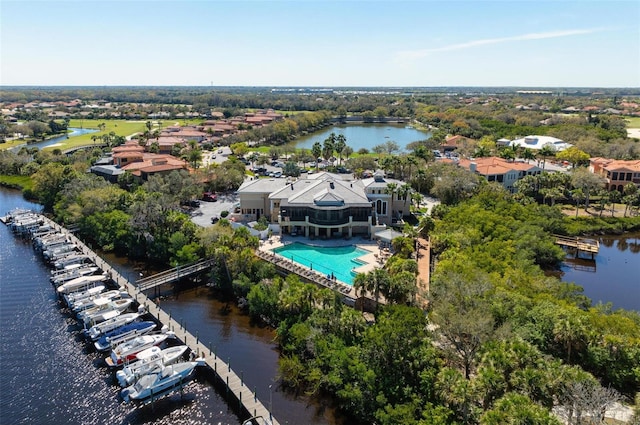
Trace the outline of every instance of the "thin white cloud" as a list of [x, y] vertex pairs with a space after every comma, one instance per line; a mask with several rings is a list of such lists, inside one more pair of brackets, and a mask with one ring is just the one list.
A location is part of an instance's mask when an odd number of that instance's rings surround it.
[[467, 42], [439, 47], [415, 50], [409, 50], [397, 52], [396, 59], [403, 62], [415, 60], [419, 59], [434, 53], [472, 48], [472, 47], [504, 43], [518, 41], [535, 40], [556, 38], [579, 35], [589, 34], [601, 31], [602, 29], [595, 28], [591, 29], [584, 29], [564, 30], [525, 34], [507, 37], [474, 40]]

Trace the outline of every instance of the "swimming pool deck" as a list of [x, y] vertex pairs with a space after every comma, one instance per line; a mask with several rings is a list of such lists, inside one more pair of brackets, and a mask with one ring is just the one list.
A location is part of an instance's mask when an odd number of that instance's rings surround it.
[[261, 241], [258, 251], [260, 257], [288, 271], [296, 274], [321, 286], [335, 290], [355, 300], [359, 297], [352, 285], [335, 279], [328, 279], [325, 275], [273, 252], [277, 248], [292, 243], [297, 242], [312, 246], [323, 247], [331, 247], [354, 246], [368, 252], [356, 258], [364, 264], [353, 269], [355, 273], [365, 273], [383, 266], [387, 255], [378, 248], [377, 242], [368, 239], [354, 238], [347, 240], [342, 239], [314, 240], [300, 236], [282, 235], [284, 236], [273, 236], [265, 241]]

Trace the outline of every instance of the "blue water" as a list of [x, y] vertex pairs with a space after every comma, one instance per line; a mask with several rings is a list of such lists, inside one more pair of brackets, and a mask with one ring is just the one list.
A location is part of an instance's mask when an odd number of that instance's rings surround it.
[[[61, 309], [49, 280], [50, 272], [28, 241], [15, 237], [7, 226], [0, 224], [0, 425], [33, 424], [73, 425], [77, 424], [238, 425], [241, 421], [221, 393], [203, 378], [198, 378], [185, 389], [183, 399], [178, 392], [159, 401], [155, 405], [138, 408], [121, 403], [113, 375], [104, 365], [104, 355], [96, 352], [81, 339], [77, 320]], [[278, 352], [273, 331], [269, 328], [257, 326], [234, 306], [213, 299], [209, 288], [201, 287], [173, 293], [161, 305], [203, 341], [214, 347], [219, 355], [229, 362], [237, 373], [242, 374], [248, 388], [255, 390], [262, 401], [271, 405], [275, 416], [282, 424], [326, 425], [339, 423], [333, 418], [334, 411], [315, 399], [285, 391], [280, 387], [278, 379]], [[0, 217], [15, 208], [28, 208], [39, 212], [41, 206], [26, 201], [19, 191], [0, 188]], [[126, 276], [137, 271], [122, 262], [117, 268]], [[106, 260], [113, 263], [114, 257], [108, 256]]]
[[561, 268], [561, 277], [563, 281], [576, 283], [584, 288], [584, 294], [591, 298], [593, 304], [611, 302], [614, 309], [620, 308], [640, 311], [640, 264], [638, 256], [640, 255], [640, 233], [621, 236], [599, 236], [600, 248], [599, 252], [592, 261], [586, 254], [576, 260], [574, 253], [568, 255]]
[[295, 262], [327, 275], [333, 274], [337, 280], [341, 281], [350, 285], [353, 283], [354, 275], [352, 271], [353, 267], [358, 267], [363, 264], [354, 260], [357, 258], [369, 253], [354, 246], [336, 247], [316, 247], [299, 243], [293, 243], [272, 250], [285, 258], [291, 259]]
[[81, 128], [67, 128], [71, 131], [65, 135], [61, 136], [55, 138], [40, 142], [33, 143], [29, 143], [28, 146], [30, 148], [36, 147], [40, 149], [60, 143], [67, 140], [69, 138], [86, 134], [98, 132], [99, 130], [95, 129]]
[[371, 151], [374, 146], [382, 144], [388, 141], [393, 141], [397, 143], [400, 149], [404, 149], [408, 143], [429, 139], [432, 134], [401, 124], [352, 124], [346, 125], [333, 126], [306, 136], [301, 137], [295, 141], [296, 148], [305, 148], [310, 149], [316, 141], [322, 144], [327, 137], [333, 132], [337, 135], [341, 134], [345, 136], [347, 146], [350, 146], [356, 153], [360, 148], [365, 148]]

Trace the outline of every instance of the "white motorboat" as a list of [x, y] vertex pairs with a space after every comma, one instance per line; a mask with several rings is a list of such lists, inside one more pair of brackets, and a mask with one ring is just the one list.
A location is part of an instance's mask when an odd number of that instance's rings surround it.
[[[144, 321], [142, 322], [132, 322], [108, 332], [99, 338], [94, 344], [95, 347], [98, 351], [105, 352], [110, 350], [114, 347], [129, 340], [133, 339], [138, 336], [150, 333], [157, 325], [151, 321]], [[165, 325], [162, 330], [165, 332], [169, 329]]]
[[67, 270], [63, 269], [64, 273], [60, 273], [51, 277], [51, 281], [56, 287], [70, 280], [80, 277], [94, 274], [100, 270], [97, 266], [87, 266], [79, 264], [75, 264], [73, 269]]
[[59, 286], [58, 285], [57, 292], [60, 294], [68, 294], [73, 292], [84, 291], [103, 282], [107, 280], [107, 275], [94, 275], [92, 276], [82, 276], [75, 279], [70, 280]]
[[57, 269], [62, 269], [69, 265], [76, 264], [83, 264], [92, 262], [90, 258], [86, 255], [82, 254], [76, 254], [69, 256], [59, 260], [54, 263], [54, 267]]
[[181, 388], [188, 383], [195, 368], [200, 363], [196, 362], [183, 362], [163, 367], [159, 372], [142, 376], [136, 383], [122, 390], [121, 395], [126, 404], [133, 401], [143, 403], [150, 402]]
[[73, 302], [69, 304], [69, 308], [76, 313], [80, 313], [81, 312], [98, 306], [102, 302], [101, 299], [111, 300], [115, 300], [130, 297], [126, 291], [114, 290], [109, 290], [111, 291], [102, 292], [93, 296], [86, 297]]
[[137, 313], [125, 313], [104, 321], [104, 322], [94, 325], [88, 329], [84, 330], [87, 337], [94, 341], [98, 339], [105, 333], [131, 322], [138, 319], [143, 314], [142, 310]]
[[86, 324], [96, 324], [117, 316], [129, 308], [133, 302], [133, 298], [122, 298], [124, 299], [108, 300], [110, 299], [95, 300], [96, 306], [92, 308], [82, 311], [78, 315], [78, 319], [82, 321]]
[[140, 377], [150, 373], [158, 372], [163, 366], [167, 366], [176, 362], [183, 357], [188, 348], [185, 344], [162, 349], [154, 346], [137, 354], [134, 362], [124, 366], [123, 369], [116, 372], [116, 377], [120, 386], [125, 387], [129, 386], [136, 382]]
[[122, 366], [125, 362], [133, 360], [138, 353], [153, 346], [158, 346], [170, 336], [174, 336], [173, 331], [161, 334], [139, 336], [131, 340], [121, 344], [112, 349], [110, 357], [106, 358], [106, 362], [109, 367], [117, 367]]
[[63, 256], [67, 256], [71, 253], [78, 253], [76, 244], [65, 242], [50, 248], [43, 252], [43, 256], [46, 261], [55, 261], [62, 258]]
[[105, 285], [97, 285], [97, 286], [90, 288], [85, 291], [75, 292], [69, 294], [63, 295], [63, 297], [67, 305], [70, 306], [74, 305], [74, 304], [85, 300], [89, 298], [94, 298], [98, 296], [105, 291]]

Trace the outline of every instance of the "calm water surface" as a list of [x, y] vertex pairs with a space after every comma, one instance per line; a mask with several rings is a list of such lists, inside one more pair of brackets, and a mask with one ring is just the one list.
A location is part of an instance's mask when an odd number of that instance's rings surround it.
[[336, 125], [296, 139], [294, 143], [296, 148], [305, 148], [310, 149], [316, 141], [322, 143], [333, 131], [336, 135], [341, 134], [345, 136], [347, 145], [357, 152], [360, 148], [365, 148], [371, 151], [374, 146], [382, 144], [388, 141], [394, 141], [399, 145], [400, 149], [404, 149], [408, 143], [427, 139], [431, 136], [429, 132], [418, 130], [410, 126], [403, 124], [351, 124], [347, 125]]
[[[80, 337], [77, 322], [60, 308], [49, 280], [49, 271], [28, 241], [16, 238], [6, 226], [0, 224], [0, 424], [240, 424], [240, 420], [221, 395], [206, 381], [198, 379], [186, 388], [183, 399], [178, 393], [165, 398], [151, 406], [136, 409], [121, 402], [112, 374], [104, 365], [104, 356], [89, 348]], [[202, 287], [178, 293], [175, 298], [162, 300], [162, 307], [184, 322], [189, 330], [214, 346], [221, 357], [228, 359], [237, 373], [242, 372], [248, 387], [255, 388], [264, 404], [269, 403], [270, 384], [274, 415], [284, 424], [333, 424], [332, 411], [321, 407], [318, 403], [283, 392], [276, 383], [278, 355], [271, 330], [255, 326], [233, 306], [228, 306], [212, 298], [209, 289]], [[16, 207], [39, 209], [37, 205], [25, 202], [19, 192], [0, 189], [0, 215]], [[130, 265], [123, 264], [118, 267], [126, 272]]]
[[574, 282], [583, 287], [585, 295], [592, 299], [594, 305], [600, 302], [604, 303], [611, 302], [614, 308], [619, 308], [640, 311], [640, 233], [621, 236], [607, 236], [599, 237], [600, 245], [600, 250], [593, 260], [583, 254], [580, 259], [576, 259], [574, 255], [569, 255], [562, 266], [562, 280], [566, 282]]
[[44, 141], [33, 143], [29, 143], [28, 146], [30, 148], [36, 147], [40, 149], [60, 143], [67, 140], [68, 138], [78, 136], [85, 134], [94, 133], [100, 131], [96, 129], [78, 128], [72, 128], [68, 128], [71, 132], [65, 135], [54, 138]]

